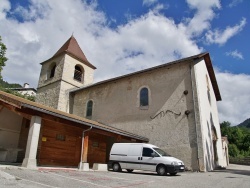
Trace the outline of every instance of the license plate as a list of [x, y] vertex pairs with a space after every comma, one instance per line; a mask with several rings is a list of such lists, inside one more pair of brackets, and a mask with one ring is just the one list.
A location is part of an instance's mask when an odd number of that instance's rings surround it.
[[180, 169], [184, 169], [184, 167], [180, 167]]

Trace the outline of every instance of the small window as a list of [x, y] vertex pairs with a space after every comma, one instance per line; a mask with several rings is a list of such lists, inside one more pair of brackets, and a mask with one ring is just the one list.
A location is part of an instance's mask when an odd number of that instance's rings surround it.
[[146, 88], [142, 88], [140, 92], [140, 106], [148, 106], [149, 104], [148, 93], [148, 89]]
[[143, 148], [143, 152], [142, 156], [145, 157], [152, 157], [152, 155], [154, 152], [152, 149], [148, 148]]
[[206, 75], [206, 80], [207, 86], [207, 90], [210, 90], [210, 87], [208, 75]]
[[67, 140], [66, 139], [66, 136], [65, 135], [57, 134], [56, 136], [56, 140], [63, 141]]
[[54, 61], [49, 67], [47, 71], [47, 76], [46, 74], [47, 78], [45, 79], [49, 79], [54, 77], [55, 75], [56, 68], [56, 64]]
[[93, 105], [93, 101], [91, 99], [89, 102], [88, 100], [87, 107], [86, 116], [87, 118], [91, 118], [92, 116]]
[[83, 72], [80, 66], [77, 65], [75, 66], [74, 79], [80, 82], [82, 82], [83, 78]]
[[53, 78], [55, 74], [56, 65], [54, 65], [51, 70], [50, 73], [50, 77], [48, 78]]
[[211, 106], [211, 100], [210, 89], [208, 76], [206, 75], [207, 91], [208, 100], [210, 104]]

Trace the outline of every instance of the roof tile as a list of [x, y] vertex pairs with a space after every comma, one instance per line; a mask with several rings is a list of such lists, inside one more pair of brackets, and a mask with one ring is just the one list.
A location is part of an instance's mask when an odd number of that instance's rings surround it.
[[75, 57], [88, 66], [94, 69], [96, 69], [96, 67], [91, 64], [87, 59], [73, 35], [63, 44], [63, 45], [54, 55], [52, 58], [60, 55], [64, 53], [66, 53]]

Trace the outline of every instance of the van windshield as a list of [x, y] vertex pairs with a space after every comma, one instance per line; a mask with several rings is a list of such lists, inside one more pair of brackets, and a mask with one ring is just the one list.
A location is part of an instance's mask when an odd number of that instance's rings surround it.
[[158, 152], [161, 156], [172, 156], [168, 154], [164, 151], [159, 148], [153, 148], [154, 150]]

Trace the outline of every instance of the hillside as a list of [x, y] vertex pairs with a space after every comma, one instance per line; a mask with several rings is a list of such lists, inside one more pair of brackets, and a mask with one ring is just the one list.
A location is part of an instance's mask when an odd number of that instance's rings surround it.
[[5, 81], [4, 82], [1, 78], [0, 81], [0, 87], [5, 88], [19, 88], [23, 87], [19, 84], [16, 83], [12, 84], [14, 83], [9, 83]]
[[238, 125], [236, 126], [241, 127], [245, 127], [250, 129], [250, 118], [247, 119]]

